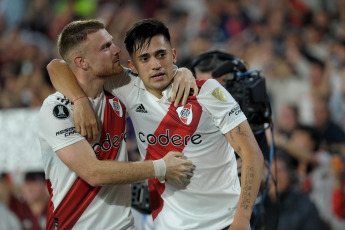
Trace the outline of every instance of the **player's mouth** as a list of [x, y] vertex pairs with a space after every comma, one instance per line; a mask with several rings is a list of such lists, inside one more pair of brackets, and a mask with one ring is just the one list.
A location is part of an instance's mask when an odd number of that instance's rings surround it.
[[150, 76], [156, 80], [158, 80], [162, 79], [165, 75], [166, 77], [165, 72], [158, 72], [154, 74], [155, 75]]

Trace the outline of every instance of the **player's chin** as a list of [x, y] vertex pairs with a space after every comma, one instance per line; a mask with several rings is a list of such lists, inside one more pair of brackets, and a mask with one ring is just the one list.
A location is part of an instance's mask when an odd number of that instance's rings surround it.
[[113, 74], [115, 75], [120, 74], [123, 72], [123, 68], [120, 64], [120, 66], [116, 66], [113, 70]]

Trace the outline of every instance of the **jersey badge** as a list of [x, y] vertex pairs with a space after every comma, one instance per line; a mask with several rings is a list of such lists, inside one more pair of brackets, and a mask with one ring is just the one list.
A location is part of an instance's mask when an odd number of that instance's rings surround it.
[[193, 117], [192, 106], [191, 104], [186, 104], [188, 105], [178, 107], [176, 110], [177, 113], [180, 119], [184, 124], [189, 125], [192, 121]]
[[115, 98], [109, 99], [109, 102], [113, 109], [116, 114], [120, 117], [124, 116], [123, 115], [123, 112], [120, 102], [118, 98], [114, 97]]
[[223, 92], [219, 87], [215, 89], [212, 93], [213, 96], [217, 99], [221, 101], [222, 101], [226, 102], [227, 100], [227, 98], [224, 92]]
[[53, 108], [53, 115], [58, 119], [67, 119], [69, 116], [69, 112], [66, 106], [61, 104], [57, 105]]

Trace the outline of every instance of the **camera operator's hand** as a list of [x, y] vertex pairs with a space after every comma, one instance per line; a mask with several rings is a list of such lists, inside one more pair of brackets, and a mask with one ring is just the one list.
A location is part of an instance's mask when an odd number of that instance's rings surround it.
[[165, 160], [166, 168], [166, 178], [170, 180], [169, 182], [175, 183], [180, 186], [185, 187], [189, 182], [195, 168], [195, 167], [192, 163], [192, 161], [188, 160], [182, 158], [183, 154], [184, 153], [170, 151], [167, 155], [163, 157], [164, 162]]

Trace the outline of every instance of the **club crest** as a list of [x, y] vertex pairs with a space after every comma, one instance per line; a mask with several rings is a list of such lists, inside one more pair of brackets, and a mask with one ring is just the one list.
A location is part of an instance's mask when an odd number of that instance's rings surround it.
[[184, 124], [189, 125], [191, 122], [193, 118], [192, 105], [190, 104], [186, 104], [188, 105], [178, 107], [176, 110], [177, 113], [180, 119]]
[[109, 102], [113, 109], [116, 114], [120, 117], [124, 116], [123, 115], [123, 112], [120, 102], [118, 98], [114, 97], [115, 98], [109, 99]]

